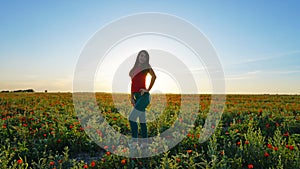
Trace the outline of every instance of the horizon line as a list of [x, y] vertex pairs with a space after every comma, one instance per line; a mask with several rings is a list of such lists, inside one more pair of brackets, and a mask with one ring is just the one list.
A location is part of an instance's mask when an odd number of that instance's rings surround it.
[[[219, 93], [183, 93], [174, 93], [170, 92], [166, 93], [151, 93], [150, 91], [150, 94], [155, 95], [168, 94], [181, 95], [202, 95], [300, 95], [300, 93], [246, 93], [242, 92], [238, 93], [237, 92]], [[2, 92], [8, 90], [2, 90], [0, 93], [46, 93], [72, 93], [70, 94], [79, 93], [95, 93], [112, 94], [132, 94], [128, 92], [113, 92], [97, 91], [93, 92], [83, 91], [76, 92], [70, 91], [48, 91], [47, 89], [47, 92], [43, 91], [25, 92], [14, 92], [14, 90], [7, 92]]]

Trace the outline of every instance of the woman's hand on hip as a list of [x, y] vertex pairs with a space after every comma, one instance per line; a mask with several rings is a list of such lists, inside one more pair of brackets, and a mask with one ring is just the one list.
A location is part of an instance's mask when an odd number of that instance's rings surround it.
[[142, 96], [145, 92], [150, 92], [146, 89], [141, 89], [139, 90]]

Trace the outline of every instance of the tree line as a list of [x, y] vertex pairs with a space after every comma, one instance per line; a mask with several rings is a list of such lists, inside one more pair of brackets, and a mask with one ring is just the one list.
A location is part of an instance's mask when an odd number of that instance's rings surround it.
[[13, 91], [6, 90], [2, 90], [1, 93], [5, 93], [14, 92], [26, 92], [30, 93], [31, 92], [35, 92], [34, 89], [26, 89], [24, 90], [11, 90]]

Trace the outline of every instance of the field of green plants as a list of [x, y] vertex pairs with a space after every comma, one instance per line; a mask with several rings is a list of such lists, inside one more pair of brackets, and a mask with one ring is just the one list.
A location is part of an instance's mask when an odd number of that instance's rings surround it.
[[[179, 144], [162, 154], [147, 158], [131, 158], [114, 155], [117, 151], [127, 152], [129, 150], [112, 145], [101, 148], [89, 138], [85, 131], [89, 127], [81, 125], [75, 112], [71, 93], [0, 93], [0, 108], [1, 114], [0, 127], [0, 168], [54, 168], [58, 169], [63, 168], [190, 168], [213, 168], [220, 169], [261, 168], [265, 169], [272, 168], [293, 169], [300, 168], [300, 95], [227, 95], [224, 113], [218, 126], [210, 126], [216, 130], [207, 142], [201, 143], [197, 142], [201, 137], [200, 132], [205, 122], [211, 104], [211, 95], [200, 95], [200, 108], [193, 129], [189, 131], [183, 131], [187, 135]], [[149, 137], [155, 136], [169, 128], [176, 119], [180, 108], [180, 95], [168, 94], [164, 96], [167, 104], [156, 120], [147, 123]], [[100, 112], [111, 126], [118, 128], [120, 132], [130, 136], [130, 128], [128, 119], [122, 115], [114, 105], [111, 94], [97, 92], [96, 97]], [[122, 94], [118, 96], [123, 99], [125, 107], [122, 111], [131, 109], [129, 95]], [[162, 104], [158, 99], [153, 98], [151, 105], [157, 105]], [[106, 134], [99, 131], [94, 131], [101, 137]], [[150, 109], [147, 113], [151, 114], [157, 110]], [[157, 95], [155, 97], [163, 97]]]

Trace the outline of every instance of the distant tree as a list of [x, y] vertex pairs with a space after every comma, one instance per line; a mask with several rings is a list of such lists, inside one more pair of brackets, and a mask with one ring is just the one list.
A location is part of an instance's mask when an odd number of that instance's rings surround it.
[[47, 90], [45, 90], [45, 93], [47, 93]]
[[32, 89], [28, 89], [23, 92], [34, 92], [34, 90]]
[[15, 90], [11, 92], [34, 92], [34, 90], [32, 89], [27, 89], [25, 90]]
[[8, 90], [5, 90], [1, 91], [1, 93], [9, 93], [9, 91]]

